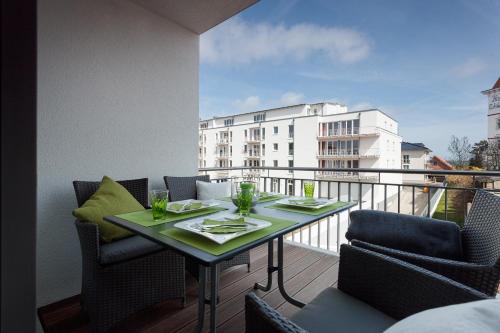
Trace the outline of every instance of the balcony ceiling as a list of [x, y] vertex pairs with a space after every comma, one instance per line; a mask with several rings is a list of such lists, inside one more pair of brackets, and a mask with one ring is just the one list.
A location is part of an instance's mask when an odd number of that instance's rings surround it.
[[197, 34], [201, 34], [257, 2], [259, 0], [167, 0], [131, 0], [135, 3], [168, 19], [176, 23]]

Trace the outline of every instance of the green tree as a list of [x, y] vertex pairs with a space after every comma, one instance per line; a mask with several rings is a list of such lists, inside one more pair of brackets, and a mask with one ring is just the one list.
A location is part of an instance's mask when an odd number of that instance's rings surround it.
[[488, 141], [486, 140], [481, 140], [473, 145], [472, 148], [471, 152], [472, 156], [469, 163], [470, 166], [474, 166], [479, 168], [483, 168], [486, 166], [485, 159], [485, 155], [488, 149]]

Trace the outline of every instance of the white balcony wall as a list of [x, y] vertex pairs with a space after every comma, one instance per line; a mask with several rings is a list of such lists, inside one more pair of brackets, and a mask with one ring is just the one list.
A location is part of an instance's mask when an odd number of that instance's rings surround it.
[[37, 217], [38, 229], [37, 274], [38, 306], [80, 293], [81, 261], [79, 243], [71, 212], [77, 206], [71, 182], [76, 179], [97, 181], [105, 174], [117, 179], [148, 177], [152, 188], [164, 188], [162, 175], [189, 175], [197, 173], [198, 139], [198, 91], [199, 39], [197, 35], [157, 15], [127, 1], [97, 0], [47, 0], [39, 2], [38, 23], [38, 186]]

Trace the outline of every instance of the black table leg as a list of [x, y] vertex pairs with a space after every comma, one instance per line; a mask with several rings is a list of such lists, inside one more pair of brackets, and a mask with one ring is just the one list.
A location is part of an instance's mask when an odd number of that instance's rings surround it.
[[278, 264], [277, 268], [278, 272], [278, 284], [279, 290], [281, 294], [285, 299], [285, 300], [294, 305], [298, 307], [303, 307], [306, 305], [305, 304], [295, 299], [289, 295], [287, 293], [284, 287], [284, 274], [283, 270], [284, 266], [283, 257], [283, 237], [282, 235], [278, 237]]
[[198, 294], [198, 322], [196, 332], [202, 332], [204, 320], [205, 306], [205, 296], [206, 274], [206, 267], [201, 265], [199, 265], [198, 280], [198, 289], [199, 287]]
[[215, 333], [216, 331], [216, 310], [218, 291], [218, 271], [217, 266], [212, 266], [210, 270], [211, 270], [210, 285], [210, 331], [211, 333]]
[[274, 262], [273, 260], [274, 254], [273, 245], [274, 243], [271, 239], [268, 243], [268, 257], [267, 278], [267, 283], [265, 286], [261, 284], [255, 282], [254, 289], [265, 291], [269, 291], [271, 289], [272, 285], [272, 273], [278, 269], [274, 266]]

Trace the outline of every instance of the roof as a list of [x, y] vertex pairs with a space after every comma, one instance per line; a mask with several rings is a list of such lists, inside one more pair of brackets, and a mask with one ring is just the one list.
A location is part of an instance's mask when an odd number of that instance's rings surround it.
[[424, 143], [416, 143], [402, 142], [401, 145], [401, 150], [404, 151], [425, 151], [429, 152], [432, 151], [432, 150], [426, 147]]
[[484, 94], [487, 93], [493, 90], [500, 89], [500, 76], [495, 83], [492, 88], [481, 92]]
[[[443, 158], [439, 156], [433, 156], [432, 159], [437, 161], [444, 165], [445, 166], [449, 169], [453, 169], [453, 167], [448, 161]], [[437, 168], [433, 167], [433, 169], [439, 169], [441, 168]]]

